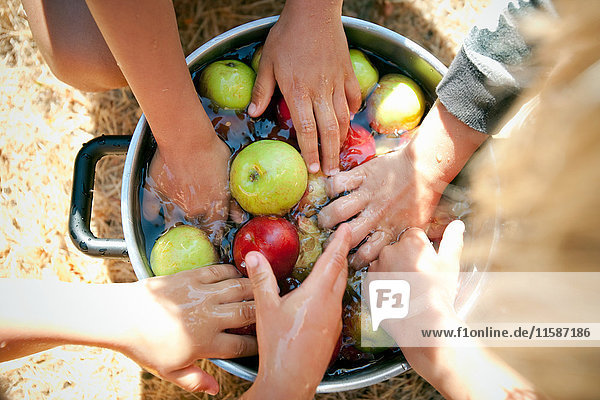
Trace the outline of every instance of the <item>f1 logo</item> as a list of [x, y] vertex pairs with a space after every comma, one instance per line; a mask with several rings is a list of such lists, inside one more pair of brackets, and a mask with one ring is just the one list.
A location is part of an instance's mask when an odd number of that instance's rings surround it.
[[410, 284], [404, 280], [374, 280], [369, 283], [369, 297], [373, 331], [376, 331], [383, 320], [390, 319], [400, 319], [404, 318], [408, 315], [410, 296]]

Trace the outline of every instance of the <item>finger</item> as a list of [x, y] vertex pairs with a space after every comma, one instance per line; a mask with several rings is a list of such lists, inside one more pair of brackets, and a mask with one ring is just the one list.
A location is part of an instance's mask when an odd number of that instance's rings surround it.
[[339, 146], [341, 147], [345, 140], [347, 135], [350, 123], [350, 118], [348, 105], [344, 90], [337, 89], [334, 91], [333, 102], [335, 111], [339, 127], [340, 136], [339, 139]]
[[341, 224], [335, 232], [331, 241], [323, 253], [318, 259], [315, 264], [312, 271], [300, 287], [301, 288], [309, 289], [314, 285], [320, 285], [327, 290], [331, 290], [335, 284], [339, 276], [342, 275], [344, 280], [347, 278], [347, 258], [350, 248], [350, 230], [346, 224]]
[[[292, 98], [292, 102], [288, 102], [293, 124], [295, 128], [297, 140], [303, 157], [310, 173], [317, 173], [320, 168], [318, 146], [317, 127], [313, 112], [312, 103], [308, 95], [301, 95]], [[284, 96], [286, 102], [289, 99]]]
[[240, 328], [256, 322], [256, 310], [254, 301], [248, 301], [236, 303], [222, 304], [215, 307], [215, 315], [219, 317], [220, 321], [219, 327], [223, 329]]
[[356, 246], [366, 237], [370, 234], [375, 231], [376, 225], [378, 222], [378, 216], [369, 211], [365, 210], [354, 219], [347, 223], [351, 231], [351, 246], [352, 248]]
[[443, 259], [447, 261], [448, 265], [456, 266], [458, 268], [460, 264], [460, 258], [463, 247], [463, 239], [465, 228], [465, 226], [463, 222], [459, 220], [455, 220], [449, 224], [444, 233], [439, 248], [438, 255]]
[[412, 227], [405, 230], [402, 234], [397, 245], [404, 258], [410, 265], [414, 265], [418, 271], [424, 272], [432, 270], [435, 266], [434, 263], [428, 262], [419, 262], [419, 260], [434, 260], [437, 255], [433, 246], [423, 229]]
[[269, 104], [275, 88], [276, 84], [272, 63], [265, 61], [264, 52], [259, 66], [259, 70], [252, 91], [251, 101], [247, 111], [251, 117], [258, 117], [263, 113]]
[[416, 227], [409, 227], [403, 231], [399, 239], [399, 243], [406, 243], [412, 246], [419, 247], [425, 247], [431, 245], [431, 243], [429, 239], [425, 233], [423, 229]]
[[370, 194], [367, 192], [358, 190], [336, 200], [322, 209], [318, 215], [318, 221], [320, 226], [324, 228], [329, 229], [340, 223], [345, 221], [362, 211], [367, 205], [370, 199]]
[[345, 291], [347, 286], [348, 286], [348, 274], [347, 272], [345, 273], [340, 273], [337, 278], [333, 285], [332, 289], [332, 293], [335, 298], [339, 296], [341, 297]]
[[340, 130], [332, 102], [332, 98], [327, 98], [313, 103], [313, 108], [317, 123], [321, 145], [322, 170], [327, 175], [335, 175], [339, 170]]
[[241, 335], [225, 333], [219, 333], [213, 341], [213, 343], [216, 349], [216, 353], [211, 357], [226, 359], [244, 357], [255, 355], [258, 353], [258, 347], [256, 338], [248, 335]]
[[216, 302], [219, 304], [234, 303], [246, 300], [252, 300], [254, 297], [252, 284], [249, 278], [236, 278], [225, 281], [222, 281], [213, 285], [212, 289], [215, 294]]
[[376, 259], [381, 251], [386, 245], [390, 244], [393, 238], [390, 233], [382, 231], [377, 231], [368, 238], [367, 242], [360, 246], [356, 253], [350, 257], [349, 263], [352, 268], [356, 270], [360, 269], [367, 265]]
[[276, 280], [271, 267], [267, 259], [259, 252], [252, 251], [247, 254], [245, 258], [245, 262], [249, 277], [252, 284], [253, 291], [256, 304], [258, 308], [269, 307], [275, 305], [279, 302], [278, 288]]
[[355, 168], [350, 171], [345, 172], [341, 172], [332, 177], [327, 180], [327, 188], [328, 196], [331, 198], [335, 197], [341, 193], [353, 190], [359, 187], [363, 183], [365, 179], [365, 175], [363, 169], [359, 167]]
[[203, 284], [210, 284], [241, 277], [242, 276], [238, 270], [232, 265], [226, 264], [220, 264], [218, 265], [207, 266], [183, 272], [182, 273], [188, 274], [194, 279]]
[[219, 385], [215, 378], [210, 375], [197, 366], [195, 365], [191, 365], [185, 368], [167, 373], [161, 375], [164, 379], [169, 381], [189, 392], [205, 392], [212, 395], [216, 395], [219, 391]]
[[350, 112], [357, 113], [361, 106], [362, 102], [362, 98], [361, 93], [360, 86], [352, 68], [351, 72], [347, 74], [344, 86], [345, 90], [345, 94]]

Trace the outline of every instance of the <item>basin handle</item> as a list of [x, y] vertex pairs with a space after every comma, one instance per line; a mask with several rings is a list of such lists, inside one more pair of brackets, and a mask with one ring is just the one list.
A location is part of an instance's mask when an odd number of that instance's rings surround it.
[[91, 215], [96, 164], [104, 156], [111, 155], [126, 154], [132, 137], [128, 135], [103, 135], [85, 143], [78, 153], [75, 159], [71, 203], [69, 221], [69, 230], [72, 241], [79, 250], [90, 256], [112, 258], [127, 258], [128, 254], [125, 239], [97, 238], [90, 230]]

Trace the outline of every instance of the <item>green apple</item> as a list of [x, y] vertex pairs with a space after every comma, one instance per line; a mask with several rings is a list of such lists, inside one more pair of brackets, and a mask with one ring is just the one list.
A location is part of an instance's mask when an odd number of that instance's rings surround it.
[[255, 51], [252, 58], [251, 63], [252, 69], [257, 73], [258, 73], [260, 61], [262, 56], [263, 46], [259, 46]]
[[230, 192], [244, 210], [255, 215], [285, 215], [303, 196], [307, 187], [307, 171], [304, 161], [298, 151], [285, 142], [273, 140], [263, 140], [252, 143], [245, 148], [236, 156], [231, 165], [230, 174]]
[[212, 63], [205, 68], [200, 75], [199, 86], [200, 95], [209, 98], [219, 107], [227, 109], [242, 110], [246, 108], [250, 102], [253, 87], [256, 76], [255, 72], [247, 65], [237, 60], [220, 60]]
[[169, 230], [156, 241], [152, 249], [150, 259], [151, 267], [155, 275], [160, 276], [173, 274], [182, 271], [201, 267], [214, 264], [218, 262], [218, 256], [206, 233], [195, 227], [187, 225], [179, 225]]
[[363, 101], [365, 99], [371, 90], [377, 83], [379, 78], [379, 74], [377, 70], [362, 51], [355, 49], [350, 49], [350, 57], [355, 74], [359, 83]]
[[300, 249], [299, 256], [292, 271], [292, 276], [302, 282], [309, 274], [318, 258], [323, 253], [323, 245], [329, 236], [329, 233], [319, 228], [316, 215], [309, 217], [299, 215], [296, 220], [297, 224], [297, 228], [300, 244]]
[[309, 173], [308, 177], [307, 190], [306, 192], [300, 201], [298, 207], [298, 211], [308, 217], [315, 215], [322, 207], [326, 205], [329, 200], [326, 187], [327, 176], [320, 171], [314, 174]]
[[374, 130], [382, 134], [393, 134], [400, 133], [415, 128], [420, 122], [425, 110], [425, 98], [421, 89], [417, 83], [411, 79], [401, 74], [388, 74], [381, 78], [378, 86], [367, 100], [367, 113], [370, 125]]
[[[355, 342], [354, 346], [361, 351], [376, 354], [384, 351], [389, 347], [380, 347], [382, 343], [395, 343], [380, 325], [374, 333], [372, 329], [371, 315], [368, 309], [361, 310], [361, 304], [359, 300], [354, 300], [350, 303], [350, 307], [344, 316], [344, 324], [349, 335]], [[363, 327], [365, 335], [362, 335], [363, 331]]]

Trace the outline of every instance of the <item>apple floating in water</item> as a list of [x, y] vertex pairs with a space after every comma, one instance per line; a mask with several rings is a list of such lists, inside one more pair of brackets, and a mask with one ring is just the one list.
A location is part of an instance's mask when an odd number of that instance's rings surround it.
[[381, 78], [379, 84], [367, 100], [367, 113], [370, 125], [374, 130], [382, 134], [397, 134], [415, 128], [419, 123], [425, 111], [425, 98], [421, 89], [415, 81], [401, 74], [388, 74]]
[[362, 99], [364, 100], [377, 83], [379, 78], [379, 73], [367, 57], [362, 51], [355, 49], [351, 49], [349, 52], [352, 65], [360, 87]]
[[346, 138], [342, 146], [340, 153], [340, 168], [345, 171], [349, 170], [370, 160], [376, 156], [376, 144], [372, 134], [360, 125], [351, 124]]
[[258, 73], [260, 61], [262, 55], [263, 47], [261, 44], [255, 51], [252, 58], [251, 62], [251, 66], [253, 70], [257, 73]]
[[320, 171], [314, 174], [310, 173], [308, 175], [307, 188], [305, 193], [299, 202], [297, 207], [294, 212], [298, 212], [308, 217], [315, 215], [318, 211], [328, 203], [329, 199], [326, 188], [327, 176]]
[[252, 90], [256, 76], [255, 72], [247, 65], [237, 60], [222, 60], [214, 62], [209, 65], [202, 71], [199, 81], [199, 91], [201, 95], [210, 99], [219, 107], [227, 109], [242, 110], [246, 108], [250, 102]]
[[151, 251], [150, 262], [152, 270], [156, 276], [168, 275], [183, 271], [214, 264], [219, 261], [217, 254], [207, 235], [202, 230], [185, 224], [174, 227], [157, 239]]
[[300, 246], [300, 253], [298, 258], [292, 271], [292, 276], [300, 281], [304, 281], [308, 277], [315, 263], [323, 251], [323, 246], [329, 235], [328, 231], [321, 230], [318, 224], [316, 216], [308, 217], [300, 215], [296, 219], [298, 226], [298, 234]]
[[262, 140], [253, 143], [241, 150], [232, 162], [230, 172], [230, 190], [232, 195], [242, 208], [253, 215], [285, 215], [302, 197], [307, 187], [307, 171], [305, 163], [298, 151], [285, 142], [273, 140]]
[[[354, 300], [350, 305], [349, 312], [344, 315], [344, 328], [349, 336], [355, 341], [354, 347], [360, 351], [368, 353], [375, 354], [385, 351], [388, 347], [381, 347], [381, 343], [395, 343], [380, 325], [375, 332], [373, 332], [370, 312], [367, 308], [362, 313], [360, 300]], [[362, 335], [363, 331], [366, 335]]]
[[244, 276], [248, 276], [247, 271], [243, 263], [246, 254], [251, 251], [257, 251], [264, 255], [269, 262], [277, 279], [281, 280], [290, 275], [298, 257], [300, 246], [298, 234], [294, 225], [285, 219], [277, 217], [267, 216], [260, 216], [252, 219], [241, 227], [236, 234], [233, 243], [233, 249], [234, 261], [237, 268]]

